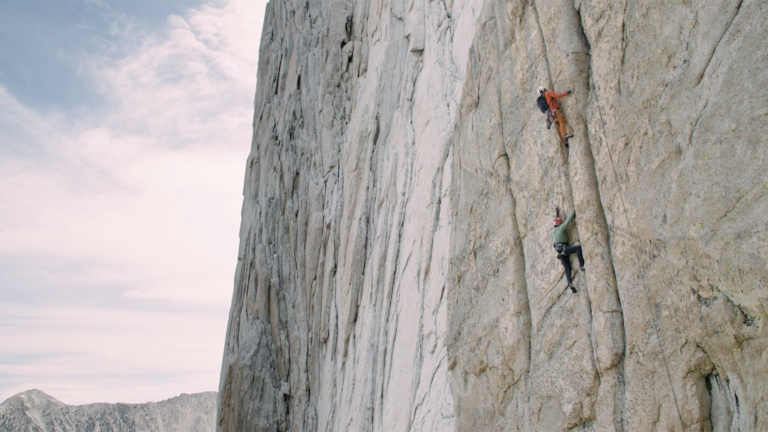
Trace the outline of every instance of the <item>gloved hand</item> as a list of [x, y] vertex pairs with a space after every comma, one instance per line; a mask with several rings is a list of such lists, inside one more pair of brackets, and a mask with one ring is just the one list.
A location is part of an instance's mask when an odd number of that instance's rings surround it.
[[573, 91], [569, 89], [568, 91], [567, 89], [567, 94], [571, 94], [572, 92]]

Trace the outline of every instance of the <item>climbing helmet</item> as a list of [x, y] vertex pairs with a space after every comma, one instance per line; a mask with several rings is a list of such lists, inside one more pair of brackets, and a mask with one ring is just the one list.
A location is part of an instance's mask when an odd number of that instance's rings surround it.
[[541, 95], [545, 90], [545, 88], [543, 86], [539, 86], [537, 90], [538, 94]]
[[559, 217], [553, 219], [554, 226], [557, 226], [563, 223], [563, 219]]

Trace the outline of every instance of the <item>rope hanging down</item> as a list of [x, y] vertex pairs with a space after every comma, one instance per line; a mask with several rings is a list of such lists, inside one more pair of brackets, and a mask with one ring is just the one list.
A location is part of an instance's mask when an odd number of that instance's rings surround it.
[[[653, 310], [649, 292], [645, 282], [645, 277], [641, 275], [642, 279], [641, 284], [643, 287], [652, 321], [653, 326], [660, 349], [664, 365], [677, 413], [683, 432], [685, 432], [685, 426], [683, 421], [669, 370], [664, 348], [659, 335], [658, 324]], [[605, 134], [605, 124], [603, 119], [599, 97], [596, 90], [593, 85], [592, 89], [595, 95], [602, 128], [602, 135], [609, 157], [616, 183], [619, 197], [627, 225], [627, 231], [630, 232], [630, 222], [628, 216], [627, 209], [620, 186], [618, 175], [615, 166], [609, 143]], [[634, 251], [638, 269], [641, 269], [641, 260], [636, 247], [631, 247]], [[631, 241], [634, 243], [633, 236]]]

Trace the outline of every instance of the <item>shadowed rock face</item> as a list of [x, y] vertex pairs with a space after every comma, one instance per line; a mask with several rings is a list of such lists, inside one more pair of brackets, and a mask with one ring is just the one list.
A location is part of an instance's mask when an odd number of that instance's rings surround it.
[[184, 394], [164, 401], [141, 404], [111, 404], [103, 403], [75, 406], [67, 405], [38, 390], [32, 390], [13, 396], [0, 404], [0, 431], [17, 432], [77, 432], [100, 431], [127, 432], [161, 431], [166, 432], [210, 432], [215, 429], [216, 393], [212, 392], [193, 394]]
[[[353, 431], [454, 430], [747, 431], [768, 429], [768, 177], [766, 170], [768, 103], [767, 5], [764, 1], [670, 2], [583, 1], [409, 0], [296, 2], [273, 0], [268, 6], [261, 46], [252, 151], [247, 164], [238, 266], [221, 376], [218, 428], [222, 431], [256, 430]], [[569, 238], [582, 245], [587, 264], [575, 277], [578, 294], [570, 293], [551, 244], [551, 222], [556, 207], [578, 213]], [[534, 104], [539, 86], [574, 93], [560, 100], [573, 138], [566, 149]]]

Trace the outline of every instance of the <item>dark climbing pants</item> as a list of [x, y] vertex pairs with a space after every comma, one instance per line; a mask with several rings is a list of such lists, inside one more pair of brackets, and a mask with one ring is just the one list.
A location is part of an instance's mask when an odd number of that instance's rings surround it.
[[571, 271], [571, 266], [568, 257], [571, 254], [576, 253], [580, 264], [580, 267], [584, 267], [584, 259], [582, 254], [582, 250], [580, 245], [574, 245], [565, 247], [563, 254], [559, 254], [558, 258], [562, 264], [565, 270], [565, 275], [569, 286], [572, 282]]

